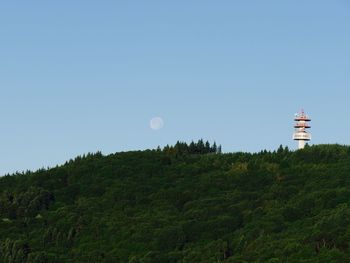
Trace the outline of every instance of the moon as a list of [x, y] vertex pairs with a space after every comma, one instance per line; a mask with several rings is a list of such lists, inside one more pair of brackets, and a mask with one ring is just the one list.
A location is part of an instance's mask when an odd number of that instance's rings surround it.
[[153, 130], [161, 130], [159, 129], [163, 128], [164, 124], [164, 122], [162, 118], [160, 117], [155, 117], [151, 119], [150, 122], [150, 128]]

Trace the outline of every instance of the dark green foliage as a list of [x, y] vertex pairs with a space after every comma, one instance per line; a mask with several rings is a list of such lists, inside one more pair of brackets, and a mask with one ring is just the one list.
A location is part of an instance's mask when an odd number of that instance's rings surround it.
[[[178, 155], [197, 154], [222, 153], [221, 146], [221, 144], [218, 148], [215, 142], [212, 146], [208, 141], [205, 142], [201, 139], [196, 143], [192, 141], [189, 145], [185, 142], [181, 142], [179, 141], [173, 146], [171, 146], [167, 145], [162, 151], [168, 154], [178, 156]], [[158, 151], [160, 151], [160, 148], [158, 148]]]
[[134, 263], [157, 262], [235, 262], [350, 262], [350, 147], [335, 145], [308, 146], [304, 150], [292, 152], [281, 146], [274, 152], [220, 154], [221, 146], [200, 140], [189, 144], [179, 142], [174, 146], [168, 146], [163, 149], [121, 153], [105, 156], [99, 153], [78, 157], [62, 166], [47, 170], [42, 169], [34, 173], [26, 172], [0, 178], [0, 262], [8, 263], [105, 262], [130, 262]]

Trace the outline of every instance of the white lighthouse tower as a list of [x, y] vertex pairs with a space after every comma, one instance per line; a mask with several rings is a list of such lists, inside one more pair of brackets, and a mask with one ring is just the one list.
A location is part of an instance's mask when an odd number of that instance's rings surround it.
[[293, 137], [294, 140], [298, 141], [298, 149], [302, 149], [305, 147], [306, 141], [310, 141], [311, 139], [311, 134], [305, 130], [312, 127], [308, 124], [311, 120], [304, 112], [304, 110], [301, 110], [301, 112], [296, 114], [294, 119], [296, 122], [294, 126], [295, 130]]

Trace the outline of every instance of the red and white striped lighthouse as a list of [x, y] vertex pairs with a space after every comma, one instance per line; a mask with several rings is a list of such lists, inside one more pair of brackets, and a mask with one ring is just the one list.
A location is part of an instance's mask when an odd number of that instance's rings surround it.
[[300, 110], [302, 111], [296, 114], [295, 115], [295, 119], [294, 117], [295, 125], [294, 124], [295, 131], [292, 138], [297, 141], [298, 141], [298, 149], [303, 149], [305, 146], [306, 142], [311, 140], [311, 134], [305, 130], [310, 128], [312, 127], [308, 124], [311, 120], [308, 115], [305, 114], [304, 110]]

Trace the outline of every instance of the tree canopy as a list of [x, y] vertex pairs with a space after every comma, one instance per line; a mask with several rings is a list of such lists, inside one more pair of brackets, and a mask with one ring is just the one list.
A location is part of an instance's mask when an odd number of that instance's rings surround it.
[[350, 262], [350, 147], [337, 145], [322, 145], [308, 146], [304, 150], [292, 151], [282, 146], [273, 152], [265, 151], [258, 153], [221, 153], [221, 146], [200, 140], [189, 144], [180, 142], [162, 149], [118, 153], [105, 156], [99, 152], [78, 157], [54, 168], [9, 175], [0, 178], [0, 262], [10, 263], [95, 262], [233, 262]]

